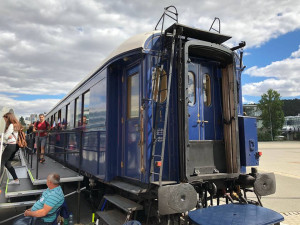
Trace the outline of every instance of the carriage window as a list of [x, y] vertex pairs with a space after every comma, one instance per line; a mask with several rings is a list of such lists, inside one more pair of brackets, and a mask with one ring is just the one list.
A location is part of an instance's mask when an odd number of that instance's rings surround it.
[[203, 77], [203, 87], [204, 99], [204, 103], [206, 106], [210, 106], [211, 104], [211, 80], [209, 74], [205, 74]]
[[54, 113], [53, 123], [52, 125], [54, 128], [57, 124], [57, 113]]
[[191, 106], [194, 105], [196, 100], [195, 91], [195, 74], [192, 72], [188, 72], [188, 95], [189, 103], [187, 103]]
[[137, 73], [134, 74], [128, 77], [127, 86], [127, 118], [131, 118], [138, 117], [139, 115], [139, 74]]
[[64, 129], [65, 129], [66, 121], [66, 107], [63, 107], [61, 110], [61, 121], [60, 119], [61, 124], [61, 128]]
[[75, 126], [76, 127], [81, 126], [81, 114], [82, 104], [81, 104], [82, 102], [81, 97], [77, 97], [79, 98], [75, 99], [75, 124], [74, 122]]
[[164, 102], [166, 100], [167, 94], [167, 75], [164, 69], [162, 72], [158, 67], [158, 69], [155, 69], [154, 73], [153, 71], [153, 79], [155, 83], [152, 85], [155, 85], [153, 96], [154, 101], [158, 102], [158, 94], [159, 76], [161, 76], [160, 85], [160, 103]]
[[65, 124], [65, 128], [68, 128], [69, 126], [68, 122], [69, 124], [70, 113], [70, 104], [66, 105], [66, 117]]
[[81, 125], [86, 126], [88, 124], [89, 118], [89, 113], [90, 97], [90, 93], [89, 91], [87, 92], [83, 95], [83, 124]]
[[105, 130], [107, 128], [105, 127], [106, 121], [106, 96], [107, 98], [106, 89], [106, 79], [104, 79], [98, 83], [90, 89], [90, 95], [89, 116], [89, 128], [92, 129], [96, 127], [100, 127], [101, 130]]
[[67, 122], [67, 126], [69, 129], [73, 129], [74, 127], [74, 101], [73, 101], [68, 105], [68, 109]]
[[60, 126], [61, 124], [61, 110], [59, 110], [58, 113], [58, 121], [57, 125]]

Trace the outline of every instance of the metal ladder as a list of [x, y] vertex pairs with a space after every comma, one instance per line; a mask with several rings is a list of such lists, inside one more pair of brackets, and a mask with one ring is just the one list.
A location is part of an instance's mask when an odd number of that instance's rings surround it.
[[[174, 20], [178, 23], [178, 16], [177, 9], [173, 6], [169, 6], [164, 9], [164, 12], [157, 24], [155, 28], [155, 31], [162, 20], [161, 31], [161, 38], [160, 42], [161, 50], [158, 54], [154, 74], [155, 74], [153, 79], [152, 86], [152, 95], [157, 87], [157, 98], [152, 101], [152, 115], [155, 115], [153, 120], [152, 131], [152, 152], [150, 174], [149, 178], [150, 182], [156, 181], [155, 176], [158, 176], [159, 186], [162, 186], [162, 180], [163, 168], [164, 156], [166, 141], [167, 126], [168, 122], [169, 106], [169, 99], [171, 86], [172, 76], [172, 66], [174, 58], [175, 45], [176, 35], [176, 30], [174, 27], [172, 35], [171, 55], [169, 64], [167, 88], [167, 93], [165, 107], [165, 113], [163, 129], [162, 146], [160, 154], [159, 153], [156, 145], [158, 140], [157, 136], [158, 132], [159, 116], [159, 110], [161, 106], [160, 102], [161, 96], [161, 92], [166, 90], [161, 90], [161, 81], [166, 74], [163, 74], [163, 56], [164, 44], [167, 34], [165, 34], [164, 41], [162, 37], [164, 28], [165, 17], [167, 16]], [[160, 159], [160, 163], [159, 167], [160, 167], [159, 173], [155, 172], [155, 159]], [[174, 9], [174, 11], [171, 11], [170, 8]], [[175, 19], [171, 14], [175, 15]]]

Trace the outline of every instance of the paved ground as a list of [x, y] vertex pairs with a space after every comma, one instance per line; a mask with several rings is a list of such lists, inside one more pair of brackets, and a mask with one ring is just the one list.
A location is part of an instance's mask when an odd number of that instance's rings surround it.
[[273, 195], [265, 197], [264, 196], [262, 200], [265, 207], [272, 209], [281, 213], [285, 218], [283, 224], [294, 225], [300, 225], [300, 156], [300, 142], [296, 141], [291, 142], [260, 142], [258, 146], [260, 151], [263, 153], [260, 162], [259, 171], [267, 171], [274, 172], [276, 177], [277, 187], [276, 193]]

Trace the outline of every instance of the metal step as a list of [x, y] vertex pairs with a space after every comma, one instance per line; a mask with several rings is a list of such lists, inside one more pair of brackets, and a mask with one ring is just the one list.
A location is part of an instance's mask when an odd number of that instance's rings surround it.
[[126, 212], [131, 212], [144, 209], [143, 208], [143, 206], [135, 202], [123, 197], [119, 195], [105, 195], [104, 197], [105, 199]]
[[35, 205], [33, 204], [37, 201], [25, 201], [23, 202], [4, 203], [0, 203], [0, 209], [10, 208], [14, 208], [21, 207], [30, 206]]
[[[14, 166], [15, 171], [19, 179], [20, 178], [28, 178], [28, 176], [26, 166]], [[6, 170], [7, 174], [6, 173], [7, 177], [7, 178], [12, 179], [13, 179], [11, 175], [8, 171], [9, 170]]]
[[111, 181], [110, 183], [111, 185], [116, 187], [120, 189], [136, 195], [144, 193], [148, 192], [147, 191], [147, 189], [131, 184], [130, 184], [126, 182], [115, 180], [116, 181]]
[[19, 179], [20, 184], [18, 185], [8, 185], [9, 182], [13, 179], [8, 171], [7, 170], [7, 175], [8, 179], [6, 181], [5, 197], [8, 198], [20, 197], [34, 195], [39, 195], [46, 189], [35, 189], [34, 186], [29, 178], [27, 174], [27, 170], [26, 166], [17, 166], [19, 167], [15, 167], [15, 170], [17, 175]]
[[20, 185], [7, 185], [5, 196], [7, 198], [19, 197], [23, 196], [38, 195], [42, 194], [46, 189], [34, 189], [34, 187], [29, 178], [20, 178], [19, 181], [20, 181]]
[[5, 197], [5, 193], [6, 185], [5, 187], [4, 185], [0, 187], [0, 209], [4, 209], [13, 208], [29, 206], [33, 205], [36, 201], [31, 201], [15, 202], [11, 203], [7, 202], [9, 200]]
[[33, 162], [31, 169], [30, 165], [25, 158], [24, 153], [22, 150], [20, 153], [21, 162], [26, 164], [26, 168], [30, 178], [33, 185], [43, 185], [47, 183], [47, 177], [49, 174], [54, 172], [60, 175], [60, 183], [79, 181], [83, 181], [83, 176], [80, 175], [76, 172], [66, 167], [52, 159], [46, 156], [45, 155], [46, 162], [41, 164], [42, 163], [38, 163], [38, 179], [37, 176], [37, 167], [36, 169], [37, 163], [37, 156], [36, 154], [32, 155], [34, 164]]
[[[100, 225], [101, 224], [114, 225], [121, 225], [125, 223], [126, 221], [126, 215], [122, 213], [118, 210], [110, 210], [106, 211], [98, 211], [95, 213], [99, 216], [100, 220]], [[103, 223], [101, 223], [101, 222], [105, 222]]]
[[[177, 184], [177, 182], [175, 181], [162, 181], [162, 186], [170, 185]], [[155, 181], [153, 182], [150, 183], [158, 186], [159, 186], [159, 181]]]

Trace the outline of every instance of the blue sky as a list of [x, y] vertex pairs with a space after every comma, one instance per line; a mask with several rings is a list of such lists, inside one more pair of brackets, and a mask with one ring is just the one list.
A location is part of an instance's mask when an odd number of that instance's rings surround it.
[[[249, 68], [255, 66], [260, 67], [264, 67], [269, 65], [273, 62], [277, 61], [281, 61], [287, 58], [289, 58], [292, 53], [299, 50], [300, 42], [300, 29], [294, 31], [280, 36], [271, 40], [259, 47], [250, 48], [245, 50], [244, 64]], [[258, 77], [252, 76], [248, 76], [250, 75], [244, 73], [242, 77], [242, 85], [250, 83], [263, 81], [268, 77], [262, 76]], [[260, 96], [243, 95], [249, 103], [254, 102], [259, 102]], [[292, 96], [288, 96], [284, 95], [281, 99], [289, 99], [300, 98], [300, 95]], [[300, 70], [299, 75], [300, 77]], [[287, 78], [288, 80], [288, 73]]]
[[[131, 36], [144, 32], [152, 31], [166, 6], [173, 5], [177, 7], [179, 15], [179, 23], [208, 31], [215, 17], [219, 17], [221, 21], [221, 33], [231, 35], [232, 39], [225, 43], [229, 46], [237, 45], [240, 41], [246, 41], [247, 45], [245, 49], [244, 63], [247, 67], [242, 77], [243, 91], [243, 103], [257, 102], [262, 94], [271, 88], [279, 92], [283, 98], [300, 98], [300, 92], [300, 18], [300, 1], [286, 0], [282, 1], [272, 0], [214, 0], [191, 0], [187, 1], [177, 0], [151, 0], [147, 1], [133, 0], [128, 1], [122, 0], [88, 0], [84, 1], [76, 0], [29, 0], [25, 1], [11, 0], [1, 0], [0, 5], [0, 106], [6, 106], [13, 107], [18, 115], [26, 116], [32, 113], [39, 113], [48, 111], [79, 82], [101, 64], [102, 60], [110, 54], [114, 49]], [[166, 27], [174, 22], [167, 21]]]

